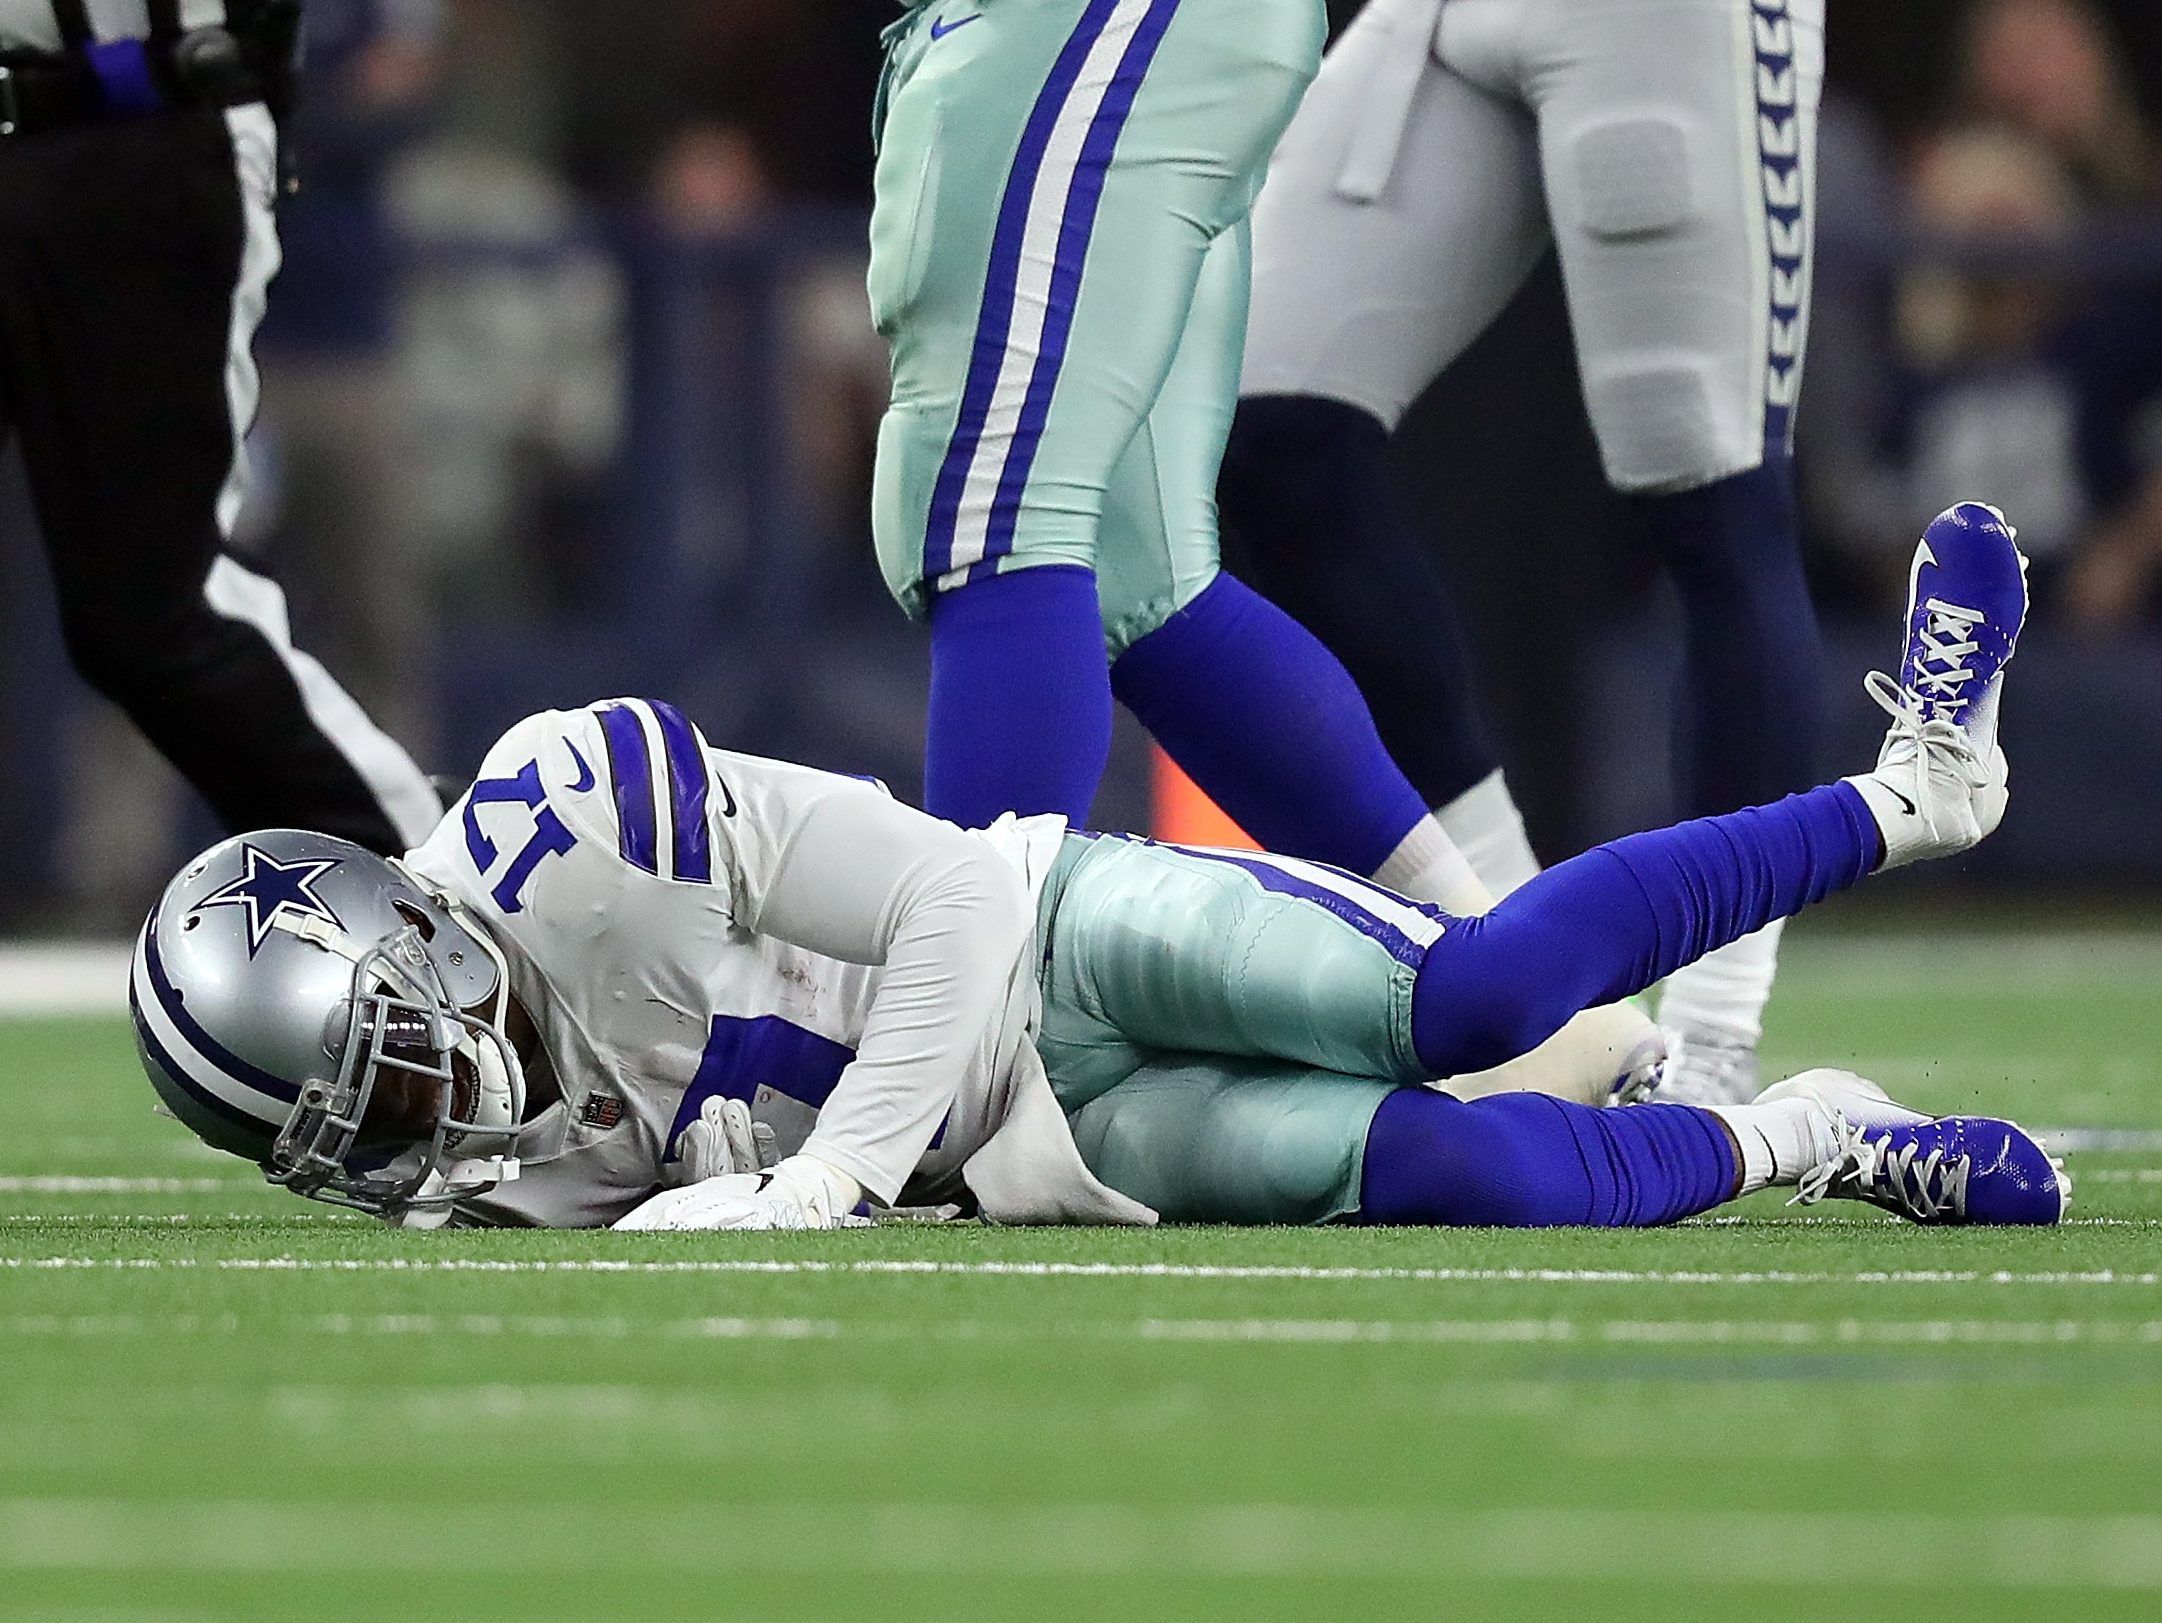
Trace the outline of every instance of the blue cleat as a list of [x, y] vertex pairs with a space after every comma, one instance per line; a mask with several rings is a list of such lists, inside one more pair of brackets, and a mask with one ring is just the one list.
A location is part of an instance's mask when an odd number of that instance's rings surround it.
[[1876, 1085], [1848, 1072], [1812, 1071], [1765, 1091], [1758, 1103], [1805, 1097], [1829, 1115], [1831, 1130], [1826, 1154], [1798, 1180], [1793, 1203], [1808, 1205], [1827, 1198], [1862, 1200], [1924, 1224], [2050, 1225], [2061, 1221], [2070, 1201], [2071, 1177], [2028, 1134], [2011, 1122], [1982, 1117], [1931, 1117], [1895, 1104]]
[[1995, 830], [2004, 813], [2008, 769], [1996, 736], [2002, 672], [2011, 658], [2028, 611], [2027, 560], [2017, 547], [2015, 532], [1995, 507], [1963, 502], [1933, 520], [1917, 548], [1913, 562], [1899, 679], [1872, 672], [1865, 685], [1871, 698], [1893, 718], [1874, 772], [1847, 780], [1864, 795], [1884, 834], [1886, 868], [1966, 850]]

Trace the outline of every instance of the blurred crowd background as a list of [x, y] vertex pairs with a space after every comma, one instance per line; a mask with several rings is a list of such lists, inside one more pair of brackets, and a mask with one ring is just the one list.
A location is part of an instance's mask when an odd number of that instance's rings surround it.
[[[885, 364], [861, 295], [879, 0], [307, 0], [312, 42], [283, 272], [260, 347], [267, 387], [241, 544], [282, 572], [304, 638], [433, 769], [468, 772], [496, 731], [530, 709], [629, 691], [677, 698], [719, 742], [883, 776], [908, 795], [918, 780], [925, 649], [884, 595], [869, 555], [866, 490]], [[2002, 500], [2035, 558], [2038, 617], [2008, 699], [2023, 813], [1950, 884], [2162, 889], [2162, 8], [2151, 0], [1831, 0], [1815, 325], [1800, 425], [1812, 568], [1840, 664], [1830, 773], [1860, 767], [1879, 721], [1846, 680], [1891, 657], [1906, 561], [1919, 526], [1956, 495]], [[1668, 614], [1643, 560], [1626, 553], [1588, 441], [1551, 264], [1415, 416], [1402, 444], [1404, 473], [1466, 603], [1519, 790], [1548, 855], [1665, 817]], [[170, 774], [66, 672], [18, 475], [0, 468], [0, 731], [15, 769], [0, 784], [0, 932], [107, 932], [131, 925], [183, 850], [213, 832]], [[1146, 749], [1124, 738], [1097, 813], [1104, 826], [1149, 827], [1154, 783]]]

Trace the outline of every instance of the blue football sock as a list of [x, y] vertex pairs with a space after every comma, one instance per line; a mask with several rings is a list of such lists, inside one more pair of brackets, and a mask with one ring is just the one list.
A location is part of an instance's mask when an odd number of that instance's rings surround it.
[[1389, 459], [1390, 431], [1369, 412], [1341, 401], [1309, 396], [1260, 396], [1240, 401], [1222, 468], [1218, 490], [1226, 532], [1234, 537], [1260, 591], [1313, 631], [1342, 662], [1368, 701], [1382, 740], [1429, 807], [1443, 806], [1492, 775], [1501, 765], [1479, 715], [1468, 648], [1457, 618], [1452, 591], [1428, 546], [1405, 511]]
[[1108, 758], [1112, 724], [1112, 705], [1095, 576], [1080, 567], [1050, 566], [1018, 570], [977, 581], [937, 596], [931, 607], [932, 670], [925, 771], [925, 809], [965, 827], [984, 827], [1005, 812], [1063, 814], [1077, 826], [1084, 824]]
[[1882, 860], [1881, 833], [1858, 791], [1842, 782], [1772, 804], [1627, 837], [1549, 869], [1513, 893], [1489, 914], [1453, 925], [1427, 952], [1413, 995], [1413, 1036], [1420, 1059], [1436, 1077], [1473, 1074], [1530, 1051], [1580, 1011], [1641, 992], [1682, 965], [1861, 880]]
[[1821, 717], [1822, 647], [1802, 561], [1791, 458], [1776, 455], [1759, 468], [1691, 491], [1629, 499], [1635, 528], [1664, 563], [1674, 583], [1682, 610], [1684, 653], [1675, 713], [1675, 757], [1681, 809], [1687, 815], [1711, 815], [1772, 800], [1816, 781], [1815, 750]]
[[1374, 873], [1428, 814], [1426, 803], [1385, 751], [1364, 700], [1340, 662], [1294, 619], [1229, 575], [1221, 575], [1163, 626], [1135, 643], [1112, 666], [1112, 689], [1197, 785], [1266, 849], [1329, 863], [1363, 876]]
[[1665, 1224], [1715, 1207], [1734, 1197], [1741, 1165], [1731, 1137], [1716, 1116], [1693, 1107], [1652, 1105], [1605, 1111], [1537, 1094], [1500, 1094], [1469, 1102], [1426, 1089], [1406, 1088], [1386, 1098], [1368, 1130], [1358, 1223], [1530, 1227], [1565, 1225], [1628, 1227]]

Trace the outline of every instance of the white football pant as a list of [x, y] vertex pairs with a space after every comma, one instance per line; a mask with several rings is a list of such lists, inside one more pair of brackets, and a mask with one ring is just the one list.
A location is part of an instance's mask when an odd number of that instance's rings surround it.
[[1823, 72], [1824, 0], [1374, 0], [1335, 46], [1278, 151], [1254, 217], [1255, 273], [1244, 395], [1311, 394], [1359, 405], [1393, 428], [1410, 404], [1499, 315], [1551, 240], [1558, 246], [1589, 412], [1611, 484], [1628, 493], [1692, 489], [1754, 468], [1789, 445], [1806, 335], [1817, 113]]

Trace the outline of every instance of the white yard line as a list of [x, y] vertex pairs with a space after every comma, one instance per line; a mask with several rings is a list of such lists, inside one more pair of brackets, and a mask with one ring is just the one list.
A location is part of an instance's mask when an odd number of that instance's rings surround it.
[[1355, 1282], [1755, 1286], [1870, 1285], [1931, 1286], [1961, 1285], [2162, 1286], [2162, 1273], [2151, 1271], [1868, 1270], [1860, 1271], [1729, 1271], [1507, 1268], [1420, 1268], [877, 1259], [703, 1259], [657, 1260], [586, 1258], [519, 1260], [475, 1258], [398, 1258], [190, 1257], [119, 1258], [50, 1255], [35, 1257], [0, 1257], [0, 1268], [42, 1270], [176, 1271], [195, 1270], [284, 1273], [707, 1275], [819, 1275]]
[[100, 1194], [189, 1194], [261, 1189], [265, 1187], [260, 1179], [197, 1177], [155, 1177], [41, 1175], [33, 1176], [0, 1176], [0, 1194], [50, 1194], [71, 1195]]
[[[947, 1320], [938, 1322], [711, 1316], [646, 1321], [617, 1315], [402, 1314], [320, 1315], [294, 1326], [306, 1333], [338, 1337], [434, 1338], [775, 1340], [1004, 1341], [1079, 1340], [1254, 1344], [1612, 1344], [1745, 1346], [1964, 1345], [2162, 1345], [2162, 1321], [1934, 1319], [1738, 1320], [1524, 1319], [1367, 1320], [1345, 1319], [1148, 1319], [1128, 1322]], [[238, 1335], [246, 1328], [240, 1315], [29, 1314], [0, 1317], [0, 1336], [29, 1339], [84, 1339]]]
[[2162, 1151], [2162, 1130], [2138, 1129], [2106, 1129], [2067, 1127], [2033, 1129], [2033, 1136], [2046, 1148], [2056, 1153], [2132, 1153]]
[[1615, 1581], [1665, 1588], [1771, 1583], [1815, 1593], [1827, 1582], [1827, 1550], [1842, 1571], [1866, 1574], [1871, 1592], [2014, 1589], [2032, 1592], [2162, 1591], [2162, 1515], [2049, 1513], [1966, 1516], [1942, 1512], [1648, 1509], [1366, 1504], [942, 1501], [860, 1497], [845, 1491], [820, 1501], [791, 1501], [745, 1491], [723, 1503], [642, 1502], [598, 1541], [564, 1534], [589, 1523], [589, 1506], [537, 1500], [507, 1519], [496, 1507], [430, 1502], [355, 1502], [336, 1509], [340, 1539], [322, 1539], [323, 1505], [311, 1502], [35, 1497], [0, 1499], [0, 1569], [142, 1573], [365, 1574], [372, 1579], [387, 1549], [405, 1573], [592, 1575], [596, 1570], [779, 1575], [908, 1574], [943, 1579], [1007, 1576], [1309, 1577]]

